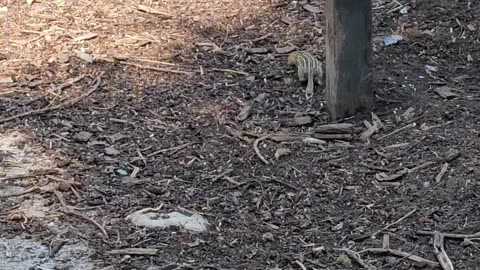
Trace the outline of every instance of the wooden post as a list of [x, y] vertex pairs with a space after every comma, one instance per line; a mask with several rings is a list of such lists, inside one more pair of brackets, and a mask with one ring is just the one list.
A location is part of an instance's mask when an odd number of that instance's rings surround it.
[[372, 0], [327, 0], [326, 9], [327, 40], [326, 43], [326, 96], [327, 106], [332, 120], [353, 116], [360, 111], [370, 110], [373, 103], [373, 90], [371, 86], [372, 31]]

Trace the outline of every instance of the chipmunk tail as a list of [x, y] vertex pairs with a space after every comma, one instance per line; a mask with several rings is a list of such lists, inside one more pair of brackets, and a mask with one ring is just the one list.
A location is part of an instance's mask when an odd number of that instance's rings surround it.
[[308, 100], [312, 98], [314, 91], [314, 75], [311, 71], [308, 75], [308, 81], [306, 89], [306, 99]]

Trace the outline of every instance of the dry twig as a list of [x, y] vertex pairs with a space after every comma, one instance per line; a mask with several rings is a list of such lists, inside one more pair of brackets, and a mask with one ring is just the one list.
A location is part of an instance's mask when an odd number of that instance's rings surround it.
[[41, 189], [38, 187], [33, 187], [31, 188], [30, 188], [24, 191], [19, 193], [13, 194], [4, 195], [0, 196], [0, 199], [12, 197], [17, 197], [25, 195], [39, 190]]
[[211, 181], [214, 182], [233, 172], [233, 169], [229, 169], [213, 177]]
[[11, 180], [20, 179], [33, 177], [44, 176], [46, 175], [48, 177], [49, 175], [58, 173], [58, 170], [54, 169], [43, 169], [41, 170], [31, 171], [31, 173], [26, 174], [14, 175], [3, 178], [0, 179], [4, 181], [9, 180]]
[[440, 264], [444, 270], [454, 270], [454, 269], [453, 265], [446, 252], [444, 246], [444, 235], [439, 232], [435, 232], [434, 237], [434, 245], [433, 243], [434, 249], [434, 253], [435, 253]]
[[147, 155], [146, 157], [149, 158], [159, 154], [171, 151], [177, 151], [182, 149], [192, 144], [190, 143], [185, 143], [185, 144], [169, 148], [158, 150], [154, 152]]
[[297, 260], [295, 260], [295, 264], [296, 264], [303, 270], [307, 270], [307, 269], [304, 264]]
[[424, 263], [432, 267], [439, 267], [440, 265], [439, 263], [426, 259], [420, 257], [409, 253], [397, 250], [392, 249], [376, 248], [369, 248], [361, 251], [358, 253], [366, 253], [385, 254], [389, 254], [409, 259], [410, 260], [421, 263]]
[[85, 77], [85, 75], [81, 75], [75, 78], [71, 78], [69, 79], [65, 82], [55, 87], [51, 87], [53, 88], [51, 89], [54, 94], [58, 95], [61, 91], [67, 87], [68, 87], [81, 80]]
[[365, 120], [364, 119], [364, 123], [367, 128], [367, 130], [363, 131], [360, 136], [360, 140], [365, 141], [367, 141], [372, 135], [376, 133], [381, 129], [383, 128], [383, 125], [380, 119], [375, 113], [371, 112], [372, 120], [373, 125], [369, 122]]
[[[460, 239], [465, 239], [480, 238], [480, 232], [477, 232], [473, 234], [462, 234], [446, 233], [442, 233], [442, 234], [445, 238]], [[420, 230], [416, 232], [416, 233], [420, 235], [427, 235], [434, 236], [436, 232], [437, 231], [426, 231]]]
[[67, 205], [65, 200], [60, 192], [55, 190], [54, 193], [57, 198], [60, 202], [62, 206], [61, 210], [62, 210], [63, 213], [75, 216], [83, 219], [93, 224], [101, 231], [103, 235], [107, 238], [109, 237], [108, 234], [104, 228], [104, 227], [99, 224], [99, 223], [92, 219], [72, 209]]
[[255, 152], [260, 159], [267, 165], [270, 163], [263, 157], [263, 156], [260, 151], [258, 147], [258, 144], [262, 141], [273, 135], [271, 134], [267, 134], [255, 140], [253, 144], [253, 149], [254, 147]]
[[394, 131], [379, 138], [376, 140], [381, 140], [388, 137], [400, 132], [406, 129], [413, 127], [417, 126], [416, 125], [415, 123], [410, 123], [412, 124], [409, 124], [396, 130], [394, 130]]
[[216, 68], [212, 68], [211, 71], [215, 71], [229, 73], [240, 75], [248, 76], [249, 74], [249, 73], [241, 71], [234, 70], [230, 69]]
[[138, 248], [127, 248], [123, 249], [117, 250], [112, 250], [108, 252], [109, 254], [124, 255], [155, 255], [158, 253], [158, 249]]
[[77, 103], [81, 100], [88, 96], [98, 89], [101, 83], [101, 75], [94, 80], [94, 83], [92, 87], [88, 91], [76, 98], [60, 103], [60, 104], [49, 107], [41, 108], [43, 109], [34, 110], [19, 114], [9, 117], [2, 119], [0, 119], [0, 124], [24, 117], [36, 115], [40, 115], [48, 112], [61, 109], [65, 107], [73, 105]]
[[138, 64], [124, 61], [120, 61], [119, 63], [124, 65], [133, 66], [138, 68], [156, 71], [161, 72], [173, 73], [178, 74], [192, 75], [193, 74], [192, 72], [177, 70], [166, 68], [155, 67]]
[[439, 183], [447, 171], [448, 169], [448, 165], [449, 165], [448, 163], [444, 163], [440, 171], [436, 177], [435, 179], [436, 183]]
[[410, 216], [411, 215], [417, 211], [417, 209], [413, 209], [408, 213], [397, 220], [395, 222], [388, 224], [371, 235], [372, 236], [374, 236], [383, 231], [399, 223]]

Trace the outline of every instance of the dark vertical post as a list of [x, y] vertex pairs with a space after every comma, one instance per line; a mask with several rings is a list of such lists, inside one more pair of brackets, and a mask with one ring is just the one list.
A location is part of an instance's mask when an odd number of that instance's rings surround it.
[[327, 105], [330, 115], [333, 120], [354, 115], [359, 111], [370, 110], [373, 103], [373, 90], [371, 86], [372, 36], [372, 0], [327, 0], [326, 9], [327, 40], [326, 43], [326, 97]]

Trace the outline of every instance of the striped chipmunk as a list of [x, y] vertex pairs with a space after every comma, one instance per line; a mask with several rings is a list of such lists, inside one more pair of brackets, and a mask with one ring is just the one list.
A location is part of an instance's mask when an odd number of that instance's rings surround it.
[[313, 96], [314, 88], [314, 80], [318, 85], [322, 85], [322, 81], [323, 73], [322, 66], [321, 62], [312, 55], [304, 51], [296, 51], [289, 54], [288, 59], [288, 65], [290, 66], [295, 65], [298, 70], [298, 75], [299, 81], [303, 82], [308, 80], [307, 86], [305, 91], [307, 100]]

